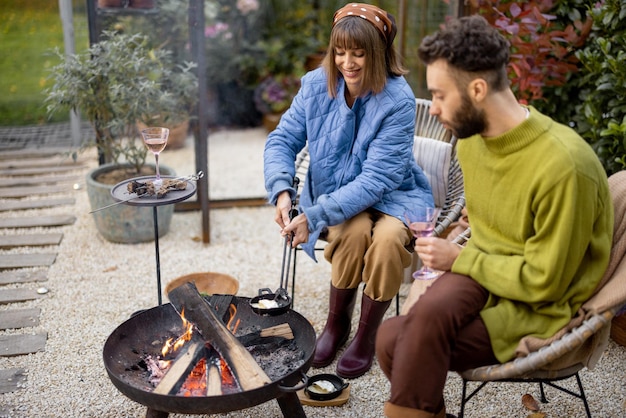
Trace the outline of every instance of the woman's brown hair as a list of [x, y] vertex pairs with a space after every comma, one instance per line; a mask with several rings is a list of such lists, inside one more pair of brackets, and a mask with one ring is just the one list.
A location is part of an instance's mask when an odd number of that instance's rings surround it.
[[350, 16], [339, 20], [332, 29], [326, 56], [321, 64], [327, 73], [328, 77], [327, 85], [329, 94], [332, 98], [337, 97], [337, 86], [340, 73], [335, 64], [335, 52], [336, 48], [345, 49], [364, 49], [366, 58], [363, 74], [363, 85], [368, 87], [361, 93], [365, 94], [370, 91], [376, 94], [383, 90], [388, 76], [399, 76], [409, 73], [403, 65], [393, 45], [387, 46], [379, 31], [370, 23], [358, 16]]

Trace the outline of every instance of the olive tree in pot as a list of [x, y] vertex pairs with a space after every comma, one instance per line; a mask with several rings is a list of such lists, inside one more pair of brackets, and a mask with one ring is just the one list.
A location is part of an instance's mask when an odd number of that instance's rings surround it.
[[[52, 86], [46, 92], [46, 106], [49, 114], [74, 109], [92, 124], [95, 137], [81, 146], [81, 150], [95, 145], [99, 156], [99, 167], [88, 172], [86, 182], [92, 211], [114, 202], [110, 192], [114, 185], [129, 178], [155, 174], [154, 164], [146, 164], [147, 151], [135, 126], [138, 121], [151, 122], [154, 115], [160, 115], [164, 123], [180, 117], [188, 117], [197, 96], [197, 79], [193, 71], [195, 64], [186, 62], [180, 65], [175, 63], [170, 52], [163, 49], [151, 49], [147, 47], [147, 38], [140, 34], [128, 35], [104, 31], [102, 40], [82, 53], [66, 56], [59, 53], [61, 62], [51, 69]], [[152, 208], [130, 206], [122, 204], [93, 213], [96, 226], [103, 237], [112, 242], [129, 243], [151, 241], [154, 237], [152, 218]], [[159, 235], [164, 235], [168, 232], [174, 208], [172, 204], [158, 207]], [[161, 165], [161, 174], [175, 174], [171, 168]]]

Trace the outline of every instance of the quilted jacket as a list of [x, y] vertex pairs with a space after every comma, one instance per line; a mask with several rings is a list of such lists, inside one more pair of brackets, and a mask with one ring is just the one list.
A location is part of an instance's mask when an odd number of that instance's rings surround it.
[[415, 121], [415, 97], [404, 77], [389, 77], [385, 89], [380, 93], [358, 98], [351, 109], [346, 103], [344, 96], [345, 84], [342, 77], [338, 84], [337, 98], [331, 98], [327, 91], [326, 72], [320, 68], [304, 75], [300, 90], [289, 109], [283, 116], [277, 128], [268, 136], [264, 154], [264, 172], [269, 201], [274, 205], [280, 193], [288, 189], [293, 197], [296, 192], [291, 185], [295, 172], [294, 162], [297, 154], [308, 144], [310, 165], [299, 202], [299, 210], [306, 214], [310, 234], [308, 242], [301, 247], [315, 260], [314, 247], [319, 235], [326, 227], [340, 224], [366, 209], [371, 208], [403, 220], [404, 208], [433, 203], [432, 193], [426, 176], [416, 163], [412, 153]]

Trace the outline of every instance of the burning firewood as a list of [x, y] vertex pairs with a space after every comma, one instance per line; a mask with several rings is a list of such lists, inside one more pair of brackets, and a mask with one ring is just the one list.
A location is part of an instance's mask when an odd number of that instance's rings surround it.
[[205, 343], [200, 336], [194, 335], [191, 341], [187, 342], [183, 347], [184, 351], [180, 354], [161, 380], [153, 392], [158, 394], [167, 395], [175, 393], [185, 381], [181, 377], [187, 376], [201, 358], [205, 353]]
[[207, 396], [218, 396], [222, 395], [222, 378], [220, 368], [220, 361], [219, 356], [213, 349], [212, 352], [207, 360]]
[[271, 383], [271, 381], [265, 372], [246, 349], [238, 340], [215, 315], [209, 303], [200, 295], [193, 283], [186, 283], [170, 291], [168, 295], [171, 303], [179, 314], [184, 310], [186, 319], [193, 323], [204, 339], [223, 357], [242, 390], [252, 390]]

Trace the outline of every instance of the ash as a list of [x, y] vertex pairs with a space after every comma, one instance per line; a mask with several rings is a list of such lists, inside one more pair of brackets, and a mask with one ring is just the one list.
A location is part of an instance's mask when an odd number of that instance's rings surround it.
[[283, 344], [278, 347], [267, 348], [262, 346], [254, 346], [249, 348], [250, 353], [272, 381], [276, 381], [301, 368], [305, 362], [303, 350], [299, 349], [294, 340]]

